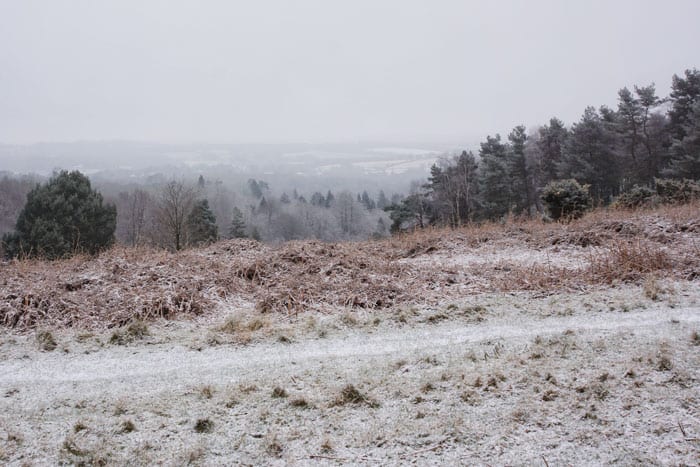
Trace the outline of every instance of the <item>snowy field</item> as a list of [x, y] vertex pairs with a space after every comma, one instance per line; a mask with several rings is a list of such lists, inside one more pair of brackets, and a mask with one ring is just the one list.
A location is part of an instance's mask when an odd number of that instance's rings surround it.
[[700, 465], [700, 221], [695, 205], [644, 212], [598, 212], [567, 225], [531, 221], [420, 232], [379, 241], [335, 244], [307, 241], [268, 246], [247, 240], [228, 241], [175, 254], [154, 250], [115, 249], [97, 256], [49, 263], [29, 260], [2, 264], [0, 275], [0, 463], [8, 465], [504, 465]]
[[0, 335], [0, 438], [0, 458], [9, 465], [101, 464], [226, 465], [379, 465], [425, 464], [556, 465], [696, 465], [700, 459], [700, 344], [700, 289], [692, 282], [662, 281], [653, 300], [640, 286], [601, 288], [583, 293], [556, 293], [541, 299], [527, 294], [481, 294], [440, 307], [303, 316], [293, 320], [256, 317], [255, 313], [232, 310], [227, 322], [252, 330], [250, 340], [240, 344], [222, 322], [157, 322], [131, 342], [117, 342], [113, 332], [54, 332], [55, 351], [42, 350], [34, 335]]

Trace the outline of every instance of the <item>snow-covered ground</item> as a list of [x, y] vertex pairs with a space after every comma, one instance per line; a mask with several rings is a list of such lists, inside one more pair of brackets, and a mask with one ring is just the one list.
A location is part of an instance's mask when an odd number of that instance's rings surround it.
[[111, 342], [113, 333], [88, 333], [77, 330], [53, 331], [57, 349], [44, 351], [35, 336], [1, 331], [0, 344], [0, 461], [10, 465], [99, 464], [162, 465], [407, 465], [697, 465], [700, 461], [700, 337], [700, 289], [695, 282], [659, 280], [653, 291], [632, 285], [536, 296], [530, 293], [477, 294], [431, 307], [367, 311], [340, 310], [330, 314], [301, 314], [291, 319], [231, 307], [227, 330], [222, 330], [223, 317], [191, 322], [158, 322], [149, 326], [149, 335], [122, 346]]

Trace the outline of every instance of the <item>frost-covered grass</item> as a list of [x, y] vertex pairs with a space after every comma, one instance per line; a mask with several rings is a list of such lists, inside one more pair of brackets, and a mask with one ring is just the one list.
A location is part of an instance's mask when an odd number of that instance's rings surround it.
[[249, 241], [230, 241], [176, 255], [160, 251], [115, 249], [97, 257], [47, 263], [33, 260], [4, 264], [0, 271], [0, 461], [5, 464], [266, 465], [540, 464], [694, 465], [700, 457], [700, 336], [700, 212], [698, 204], [635, 212], [598, 211], [568, 225], [516, 220], [452, 230], [427, 230], [380, 241], [342, 244], [300, 241], [272, 247]]
[[[145, 337], [122, 345], [109, 344], [109, 331], [85, 335], [76, 329], [54, 333], [60, 352], [42, 350], [33, 336], [4, 332], [0, 337], [0, 393], [2, 461], [11, 464], [31, 463], [184, 464], [362, 464], [545, 464], [692, 464], [700, 453], [700, 401], [697, 394], [700, 360], [697, 332], [700, 328], [700, 292], [696, 283], [658, 279], [659, 296], [647, 297], [644, 286], [601, 287], [578, 293], [479, 294], [431, 307], [357, 312], [352, 324], [339, 312], [309, 319], [272, 320], [250, 342], [206, 342], [201, 334], [231, 336], [221, 323], [154, 322]], [[290, 342], [280, 342], [277, 334], [283, 330]]]

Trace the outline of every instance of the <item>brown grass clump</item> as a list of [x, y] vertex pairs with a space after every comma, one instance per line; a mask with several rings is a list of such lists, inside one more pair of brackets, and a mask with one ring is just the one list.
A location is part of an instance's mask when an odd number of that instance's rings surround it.
[[283, 388], [278, 386], [273, 389], [272, 394], [271, 394], [273, 398], [284, 398], [288, 397], [287, 391]]
[[36, 340], [41, 350], [48, 351], [54, 351], [57, 347], [57, 343], [53, 335], [50, 331], [46, 330], [36, 332]]
[[605, 283], [611, 283], [617, 280], [622, 281], [630, 281], [639, 279], [645, 275], [660, 271], [673, 269], [673, 261], [667, 252], [655, 245], [641, 241], [634, 242], [616, 242], [602, 254], [594, 255], [591, 259], [590, 273], [599, 281]]
[[309, 407], [309, 403], [305, 398], [301, 397], [296, 397], [290, 401], [290, 406], [298, 408], [307, 408]]
[[131, 323], [123, 328], [115, 330], [110, 337], [109, 343], [115, 345], [125, 345], [134, 341], [143, 339], [150, 335], [147, 324], [144, 322], [139, 320]]
[[352, 405], [366, 404], [370, 407], [375, 408], [379, 406], [379, 403], [371, 399], [362, 393], [352, 384], [348, 384], [341, 390], [339, 395], [332, 404], [334, 406], [339, 406], [351, 404]]
[[213, 387], [210, 385], [206, 385], [200, 388], [200, 393], [203, 397], [207, 399], [211, 399], [212, 398], [215, 391]]
[[120, 433], [124, 434], [129, 433], [130, 433], [136, 430], [136, 428], [134, 424], [131, 420], [126, 420], [121, 423], [120, 428]]

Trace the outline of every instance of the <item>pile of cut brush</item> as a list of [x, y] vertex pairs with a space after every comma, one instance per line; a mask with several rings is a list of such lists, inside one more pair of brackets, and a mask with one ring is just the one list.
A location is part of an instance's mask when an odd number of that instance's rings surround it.
[[[408, 304], [432, 304], [484, 291], [538, 290], [640, 280], [648, 274], [672, 275], [685, 280], [700, 279], [700, 210], [697, 204], [642, 212], [599, 211], [567, 225], [528, 220], [451, 229], [430, 229], [377, 241], [336, 243], [297, 241], [271, 246], [250, 240], [225, 240], [206, 247], [174, 253], [153, 249], [116, 247], [95, 257], [76, 257], [61, 261], [21, 260], [0, 265], [0, 325], [25, 331], [39, 326], [95, 328], [118, 327], [134, 320], [185, 318], [218, 312], [234, 303], [246, 303], [263, 313], [296, 314], [303, 311], [325, 311], [341, 307], [375, 309]], [[585, 267], [568, 268], [547, 263], [519, 263], [515, 260], [483, 265], [457, 264], [446, 266], [439, 258], [458, 258], [466, 253], [472, 257], [488, 250], [517, 251], [513, 258], [553, 257], [574, 252], [588, 259]]]

